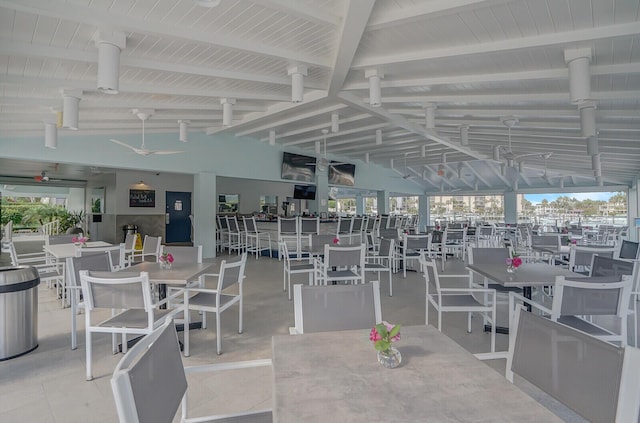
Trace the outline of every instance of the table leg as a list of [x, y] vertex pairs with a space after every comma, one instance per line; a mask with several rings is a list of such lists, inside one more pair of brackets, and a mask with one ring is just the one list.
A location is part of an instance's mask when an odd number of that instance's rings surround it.
[[[532, 298], [532, 287], [530, 286], [524, 286], [523, 289], [523, 296], [528, 299], [531, 300]], [[528, 312], [530, 312], [532, 311], [532, 307], [530, 303], [527, 303], [526, 306]]]

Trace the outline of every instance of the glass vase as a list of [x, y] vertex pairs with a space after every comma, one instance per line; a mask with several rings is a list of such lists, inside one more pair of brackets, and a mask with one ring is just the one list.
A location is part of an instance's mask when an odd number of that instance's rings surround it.
[[379, 364], [385, 367], [390, 369], [395, 368], [399, 366], [402, 360], [401, 354], [395, 347], [391, 346], [387, 351], [377, 351], [377, 357]]
[[160, 262], [160, 266], [162, 270], [170, 270], [171, 268], [171, 263], [162, 261], [164, 262]]
[[507, 272], [510, 273], [515, 273], [517, 268], [512, 265], [508, 265], [507, 268]]

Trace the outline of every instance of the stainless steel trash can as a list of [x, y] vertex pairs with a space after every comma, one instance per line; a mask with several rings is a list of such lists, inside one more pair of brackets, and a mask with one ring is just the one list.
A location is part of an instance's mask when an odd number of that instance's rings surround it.
[[0, 361], [11, 359], [27, 353], [37, 348], [38, 344], [38, 286], [40, 281], [37, 269], [27, 266], [17, 267], [0, 267]]

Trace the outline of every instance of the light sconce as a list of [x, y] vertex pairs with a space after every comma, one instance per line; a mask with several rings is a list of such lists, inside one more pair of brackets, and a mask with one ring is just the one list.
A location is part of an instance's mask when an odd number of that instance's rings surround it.
[[381, 106], [381, 86], [380, 81], [384, 76], [384, 74], [375, 69], [365, 70], [365, 78], [369, 80], [369, 104], [374, 107], [378, 107]]
[[95, 44], [98, 49], [98, 66], [97, 87], [99, 91], [108, 94], [117, 94], [119, 91], [119, 82], [120, 52], [126, 47], [126, 37], [123, 32], [115, 31], [109, 32], [99, 31], [94, 35]]
[[56, 149], [57, 147], [57, 126], [55, 120], [49, 121], [44, 121], [45, 129], [45, 148]]
[[336, 133], [339, 132], [339, 117], [338, 113], [332, 113], [331, 116], [331, 131], [332, 133]]
[[223, 126], [228, 127], [232, 127], [233, 113], [233, 107], [236, 103], [236, 99], [226, 98], [222, 98], [220, 101], [223, 107]]
[[288, 67], [287, 72], [291, 76], [292, 80], [292, 103], [299, 103], [303, 101], [304, 89], [304, 77], [307, 76], [308, 72], [307, 66], [303, 65], [294, 65]]
[[276, 134], [275, 130], [270, 130], [269, 133], [269, 145], [275, 145], [276, 141]]
[[188, 142], [188, 133], [187, 129], [190, 122], [189, 120], [178, 120], [179, 126], [179, 141], [184, 142]]
[[435, 115], [436, 105], [432, 103], [426, 103], [422, 106], [425, 110], [425, 126], [427, 130], [431, 130], [435, 129]]
[[78, 130], [79, 112], [79, 102], [82, 96], [82, 90], [78, 89], [69, 89], [65, 90], [61, 90], [63, 101], [62, 124], [62, 128], [74, 130]]
[[469, 139], [468, 135], [469, 127], [468, 125], [461, 125], [460, 128], [460, 133], [461, 145], [464, 146], [468, 146], [469, 144]]
[[578, 48], [574, 49], [566, 49], [564, 52], [564, 58], [569, 70], [570, 94], [572, 104], [579, 104], [585, 101], [591, 100], [591, 82], [590, 69], [589, 65], [591, 60], [592, 54], [591, 48]]

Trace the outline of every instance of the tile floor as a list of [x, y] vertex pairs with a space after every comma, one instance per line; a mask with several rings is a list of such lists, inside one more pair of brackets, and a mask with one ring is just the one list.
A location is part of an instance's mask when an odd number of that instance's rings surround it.
[[[96, 335], [94, 339], [94, 381], [85, 382], [84, 320], [79, 316], [79, 346], [77, 350], [70, 350], [70, 310], [61, 308], [54, 291], [41, 286], [39, 290], [39, 347], [27, 355], [0, 363], [0, 422], [116, 422], [117, 418], [110, 386], [111, 373], [122, 356], [110, 354], [110, 335]], [[184, 359], [184, 365], [191, 365], [271, 357], [271, 336], [275, 334], [287, 334], [289, 326], [293, 325], [293, 301], [288, 301], [282, 285], [282, 262], [262, 256], [259, 260], [248, 258], [245, 286], [244, 334], [237, 334], [237, 311], [232, 308], [224, 313], [222, 320], [223, 354], [217, 357], [215, 350], [215, 322], [206, 330], [191, 331], [191, 356]], [[199, 375], [189, 379], [189, 392], [190, 410], [196, 415], [271, 407], [271, 373], [269, 369], [246, 371], [215, 375]], [[385, 320], [404, 325], [424, 325], [424, 281], [418, 273], [409, 271], [405, 280], [401, 273], [394, 275], [394, 297], [388, 297], [388, 282], [383, 276], [381, 284], [383, 316]], [[472, 353], [489, 351], [489, 334], [482, 331], [480, 318], [474, 318], [472, 334], [466, 333], [466, 316], [453, 314], [445, 317], [443, 329], [445, 333]], [[568, 422], [582, 421], [569, 410], [523, 382], [517, 384]], [[464, 264], [457, 260], [449, 260], [445, 274], [464, 274]], [[485, 362], [497, 371], [504, 373], [504, 359]], [[508, 335], [497, 335], [497, 350], [507, 349]], [[0, 265], [6, 262], [7, 254], [0, 256]], [[304, 275], [297, 275], [297, 281], [307, 280]], [[448, 278], [447, 283], [456, 283], [456, 278]], [[436, 316], [430, 314], [431, 324], [435, 323]], [[486, 397], [477, 400], [492, 400], [488, 392]], [[376, 359], [373, 347], [371, 359]], [[467, 283], [464, 279], [457, 283]]]

